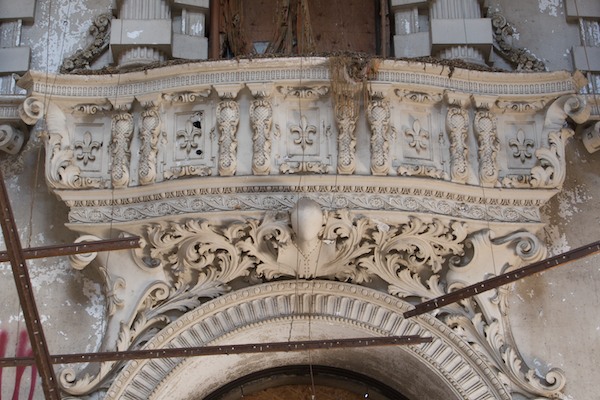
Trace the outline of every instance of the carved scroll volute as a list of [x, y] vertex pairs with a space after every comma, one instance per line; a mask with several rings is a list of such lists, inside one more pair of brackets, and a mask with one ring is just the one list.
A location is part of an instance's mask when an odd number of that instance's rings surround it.
[[544, 124], [544, 135], [547, 135], [549, 147], [536, 150], [535, 155], [539, 161], [537, 165], [531, 169], [531, 186], [538, 188], [560, 188], [565, 180], [566, 173], [565, 147], [567, 142], [574, 134], [573, 130], [564, 126], [565, 122], [568, 117], [577, 123], [585, 123], [590, 117], [591, 107], [583, 97], [572, 95], [567, 95], [559, 98], [548, 108]]
[[23, 121], [30, 125], [35, 124], [45, 113], [46, 129], [44, 135], [46, 151], [46, 177], [50, 186], [54, 188], [76, 189], [93, 188], [101, 187], [103, 183], [101, 179], [81, 176], [81, 170], [75, 163], [75, 157], [73, 149], [69, 141], [70, 137], [67, 125], [67, 119], [64, 112], [57, 104], [50, 102], [45, 106], [41, 100], [34, 97], [28, 97], [19, 108], [19, 114]]
[[111, 146], [112, 157], [111, 174], [112, 184], [114, 188], [122, 188], [128, 185], [130, 177], [129, 167], [130, 161], [130, 153], [129, 148], [134, 126], [132, 115], [128, 112], [121, 112], [114, 115], [112, 120], [111, 135], [112, 133]]
[[389, 160], [389, 146], [390, 114], [389, 103], [380, 91], [372, 94], [371, 99], [367, 108], [367, 117], [371, 132], [371, 171], [373, 175], [387, 175], [390, 169]]
[[219, 153], [218, 168], [220, 176], [231, 176], [235, 174], [237, 163], [237, 132], [240, 116], [239, 106], [235, 98], [240, 88], [239, 85], [231, 88], [215, 87], [221, 99], [217, 107], [217, 121], [219, 133]]
[[499, 175], [497, 160], [498, 149], [499, 143], [497, 133], [497, 118], [491, 110], [495, 102], [495, 98], [474, 97], [473, 100], [477, 109], [474, 121], [474, 126], [477, 136], [479, 147], [478, 151], [479, 163], [479, 177], [481, 186], [492, 187], [496, 185]]
[[254, 175], [269, 175], [271, 167], [271, 130], [273, 114], [270, 96], [271, 89], [261, 84], [260, 87], [252, 85], [248, 85], [254, 97], [250, 107], [250, 120], [253, 132], [253, 146], [252, 169]]
[[468, 98], [454, 94], [446, 94], [446, 98], [448, 102], [448, 108], [446, 122], [446, 127], [450, 142], [451, 180], [458, 183], [466, 183], [469, 177], [468, 154], [467, 136], [469, 123], [468, 112], [464, 107], [468, 104]]
[[157, 167], [156, 163], [158, 150], [158, 145], [160, 129], [160, 119], [157, 107], [150, 105], [141, 115], [140, 139], [141, 141], [139, 167], [139, 181], [141, 185], [151, 184], [155, 182], [157, 174]]

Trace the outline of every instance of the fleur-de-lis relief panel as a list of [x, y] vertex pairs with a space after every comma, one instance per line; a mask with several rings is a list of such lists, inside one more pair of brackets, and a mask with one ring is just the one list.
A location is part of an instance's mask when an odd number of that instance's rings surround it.
[[533, 153], [529, 150], [534, 148], [534, 141], [531, 139], [525, 139], [525, 132], [521, 129], [519, 129], [516, 134], [516, 138], [510, 139], [509, 145], [514, 148], [513, 156], [520, 159], [523, 164], [526, 160], [532, 158]]
[[186, 154], [186, 157], [188, 157], [192, 150], [196, 150], [199, 145], [196, 140], [202, 137], [202, 118], [203, 116], [201, 112], [196, 112], [187, 120], [185, 124], [185, 128], [180, 130], [176, 132], [176, 136], [178, 143], [180, 149], [185, 150]]
[[292, 135], [297, 135], [297, 137], [294, 137], [294, 144], [298, 145], [302, 148], [303, 152], [308, 146], [312, 146], [314, 143], [314, 139], [310, 136], [316, 136], [317, 132], [317, 127], [314, 125], [309, 125], [306, 116], [301, 117], [300, 125], [293, 125], [289, 128]]
[[91, 161], [95, 161], [96, 157], [93, 150], [99, 150], [102, 144], [100, 142], [92, 140], [92, 134], [88, 131], [86, 131], [83, 137], [83, 141], [76, 141], [74, 144], [75, 149], [81, 150], [76, 155], [77, 160], [83, 161], [84, 167]]
[[417, 119], [414, 120], [412, 128], [407, 128], [404, 133], [408, 138], [409, 142], [409, 146], [415, 149], [418, 154], [423, 150], [427, 150], [428, 145], [430, 136], [429, 132], [424, 129], [422, 129], [420, 121]]

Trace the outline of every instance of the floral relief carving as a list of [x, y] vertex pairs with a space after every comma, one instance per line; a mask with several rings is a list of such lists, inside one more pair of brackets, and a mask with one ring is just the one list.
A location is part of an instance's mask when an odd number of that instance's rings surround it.
[[411, 91], [403, 89], [395, 89], [394, 91], [396, 95], [402, 99], [407, 100], [411, 102], [425, 104], [434, 104], [440, 102], [443, 98], [442, 93], [435, 93], [421, 92]]
[[424, 129], [422, 129], [420, 121], [415, 118], [412, 128], [406, 128], [404, 132], [409, 139], [408, 143], [410, 147], [415, 149], [418, 154], [423, 150], [427, 150], [430, 136], [429, 132]]
[[104, 13], [95, 18], [93, 24], [89, 29], [89, 33], [94, 37], [93, 41], [83, 50], [79, 50], [73, 55], [64, 60], [60, 68], [60, 72], [64, 74], [89, 67], [91, 62], [92, 62], [104, 52], [109, 47], [111, 25], [112, 13]]
[[291, 96], [300, 98], [305, 99], [315, 99], [326, 95], [329, 91], [329, 87], [325, 86], [310, 87], [308, 86], [278, 86], [276, 90], [285, 96]]
[[519, 158], [521, 161], [521, 163], [525, 163], [525, 160], [532, 158], [533, 154], [529, 149], [534, 149], [534, 140], [525, 138], [525, 132], [521, 129], [517, 130], [516, 137], [509, 140], [509, 146], [514, 148], [513, 155], [515, 158]]
[[505, 16], [498, 11], [488, 11], [488, 17], [491, 18], [494, 37], [494, 49], [518, 71], [545, 71], [546, 67], [543, 61], [526, 49], [513, 46], [512, 36], [517, 32], [513, 25], [508, 22]]
[[84, 134], [83, 140], [74, 142], [74, 146], [76, 150], [80, 148], [80, 152], [76, 156], [77, 160], [83, 161], [84, 167], [91, 161], [95, 161], [96, 157], [94, 154], [94, 150], [99, 150], [102, 144], [100, 142], [92, 140], [92, 135], [88, 130]]
[[310, 136], [317, 136], [317, 127], [308, 123], [306, 116], [302, 115], [301, 120], [299, 125], [294, 125], [290, 126], [290, 133], [298, 136], [293, 139], [294, 144], [299, 145], [304, 152], [307, 147], [314, 145], [314, 139]]
[[479, 144], [478, 157], [479, 155], [479, 177], [482, 185], [487, 186], [494, 186], [498, 178], [498, 173], [497, 157], [499, 142], [497, 137], [496, 118], [490, 111], [478, 111], [475, 116], [474, 124]]
[[310, 161], [299, 161], [297, 162], [285, 162], [281, 164], [279, 169], [281, 173], [285, 174], [302, 173], [311, 173], [324, 174], [329, 172], [330, 166], [321, 162], [317, 161], [312, 162]]
[[543, 100], [522, 101], [512, 101], [500, 100], [496, 101], [496, 105], [500, 108], [508, 111], [517, 112], [533, 112], [538, 111], [544, 108], [548, 101]]
[[96, 104], [92, 103], [90, 104], [77, 104], [74, 108], [75, 111], [85, 114], [90, 115], [94, 115], [98, 113], [99, 112], [103, 112], [108, 111], [112, 109], [112, 105], [108, 104]]
[[429, 177], [437, 179], [449, 180], [448, 174], [444, 171], [435, 167], [436, 166], [419, 165], [403, 164], [398, 167], [397, 171], [398, 175], [405, 176], [420, 176]]
[[210, 95], [211, 91], [210, 89], [207, 89], [199, 91], [185, 91], [166, 94], [163, 94], [163, 98], [168, 101], [174, 103], [192, 103], [196, 101], [200, 98], [206, 98]]
[[111, 144], [112, 156], [111, 175], [113, 187], [118, 188], [122, 188], [128, 185], [130, 177], [129, 165], [130, 159], [130, 154], [129, 147], [134, 127], [133, 118], [131, 114], [127, 112], [121, 112], [113, 116], [112, 123], [112, 139]]
[[389, 102], [380, 95], [372, 98], [367, 108], [367, 117], [371, 132], [371, 136], [370, 140], [371, 146], [371, 172], [375, 175], [387, 175], [390, 167], [389, 165], [390, 115]]
[[220, 176], [229, 176], [234, 175], [237, 167], [237, 132], [240, 116], [238, 103], [230, 97], [224, 97], [219, 103], [217, 107], [217, 121], [219, 132], [219, 151], [218, 170]]
[[467, 157], [468, 153], [468, 149], [466, 141], [468, 129], [468, 114], [466, 110], [458, 107], [449, 107], [446, 120], [447, 129], [450, 140], [451, 178], [453, 182], [466, 183], [469, 174]]
[[176, 138], [179, 142], [179, 149], [185, 150], [187, 158], [193, 149], [197, 149], [199, 144], [196, 142], [196, 138], [201, 138], [203, 132], [202, 128], [203, 112], [195, 112], [185, 123], [185, 128], [180, 130], [176, 132]]
[[186, 166], [173, 167], [169, 170], [165, 171], [163, 175], [165, 179], [175, 179], [180, 177], [189, 176], [209, 176], [213, 173], [210, 167], [195, 166], [191, 165]]
[[268, 175], [271, 167], [271, 129], [273, 112], [270, 100], [262, 96], [260, 96], [252, 101], [250, 109], [250, 118], [253, 131], [253, 149], [252, 170], [255, 175]]
[[139, 176], [140, 184], [145, 185], [154, 183], [156, 179], [158, 144], [160, 129], [160, 118], [156, 107], [151, 107], [141, 113], [141, 123], [140, 134], [141, 144], [140, 153]]

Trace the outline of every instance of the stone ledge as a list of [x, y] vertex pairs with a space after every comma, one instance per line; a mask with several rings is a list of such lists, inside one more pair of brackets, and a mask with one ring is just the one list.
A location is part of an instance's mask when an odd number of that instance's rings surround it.
[[0, 21], [20, 19], [29, 21], [33, 21], [34, 17], [35, 5], [35, 0], [13, 0], [11, 1], [0, 1]]
[[490, 47], [493, 43], [493, 37], [491, 19], [434, 19], [430, 21], [431, 25], [431, 41], [433, 46], [442, 45], [440, 46], [451, 45], [467, 45], [476, 47], [481, 46]]
[[589, 18], [596, 19], [600, 18], [600, 1], [596, 0], [577, 0], [565, 0], [565, 6], [567, 17], [568, 19]]
[[0, 48], [0, 74], [4, 74], [21, 72], [25, 72], [29, 69], [30, 59], [30, 47], [11, 47], [9, 48]]
[[399, 58], [404, 57], [415, 57], [428, 56], [431, 54], [430, 47], [431, 49], [429, 32], [418, 32], [405, 35], [394, 35], [394, 55]]
[[591, 71], [596, 72], [600, 71], [600, 47], [582, 46], [577, 46], [572, 48], [572, 55], [575, 68], [579, 70], [586, 71]]
[[127, 47], [150, 45], [153, 47], [165, 47], [170, 48], [172, 40], [172, 25], [171, 20], [131, 20], [113, 19], [111, 23], [111, 29], [110, 44], [113, 50], [120, 50]]
[[175, 33], [173, 34], [172, 55], [174, 58], [195, 59], [203, 60], [208, 58], [208, 39], [205, 37], [193, 36]]

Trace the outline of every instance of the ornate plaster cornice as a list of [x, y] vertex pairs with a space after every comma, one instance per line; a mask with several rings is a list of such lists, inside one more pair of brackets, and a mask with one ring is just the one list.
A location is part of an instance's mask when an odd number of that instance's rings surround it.
[[[301, 81], [305, 84], [321, 82], [328, 86], [330, 81], [328, 65], [328, 58], [310, 57], [299, 62], [297, 58], [282, 58], [207, 62], [184, 64], [124, 74], [93, 75], [93, 83], [89, 76], [81, 75], [48, 75], [44, 72], [30, 71], [19, 81], [19, 85], [29, 90], [31, 94], [39, 95], [52, 94], [53, 99], [68, 98], [107, 98], [137, 96], [156, 91], [161, 92], [188, 90], [217, 82], [227, 84], [259, 83], [273, 81]], [[536, 73], [524, 75], [492, 72], [472, 71], [455, 68], [450, 78], [448, 67], [412, 61], [384, 60], [378, 64], [378, 69], [373, 82], [380, 83], [400, 84], [415, 91], [436, 88], [479, 94], [490, 94], [510, 97], [543, 96], [555, 97], [577, 91], [577, 85], [568, 72]], [[327, 93], [321, 86], [307, 91], [306, 87], [302, 93]]]
[[[565, 175], [564, 147], [573, 130], [562, 127], [567, 118], [583, 122], [588, 106], [573, 94], [578, 80], [565, 72], [522, 75], [518, 74], [455, 70], [451, 77], [443, 75], [444, 66], [402, 61], [383, 60], [371, 81], [362, 119], [359, 96], [350, 103], [334, 104], [339, 95], [330, 75], [327, 58], [292, 59], [280, 58], [185, 64], [117, 75], [71, 76], [58, 75], [49, 79], [45, 74], [31, 72], [20, 82], [31, 91], [21, 108], [21, 117], [29, 124], [46, 117], [46, 175], [48, 182], [72, 208], [70, 218], [75, 223], [124, 222], [197, 212], [267, 210], [270, 203], [290, 207], [289, 193], [318, 193], [320, 204], [331, 207], [433, 213], [471, 219], [535, 222], [540, 220], [536, 209], [548, 198], [545, 190], [560, 188]], [[296, 186], [296, 175], [336, 175], [334, 182], [310, 185], [306, 190]], [[414, 195], [410, 192], [422, 184], [416, 179], [436, 179], [435, 192]], [[387, 179], [376, 184], [342, 180], [337, 174]], [[170, 190], [170, 182], [192, 178], [197, 192], [189, 192], [190, 181]], [[485, 186], [484, 201], [471, 199]], [[370, 138], [370, 146], [360, 145], [364, 131]], [[511, 198], [530, 199], [516, 207], [511, 202]], [[53, 94], [50, 102], [40, 101], [49, 91]], [[520, 189], [511, 194], [490, 189]], [[449, 193], [470, 193], [464, 198], [456, 198]], [[118, 188], [119, 195], [103, 191]], [[361, 199], [350, 196], [365, 193]], [[144, 185], [149, 191], [137, 190]]]

